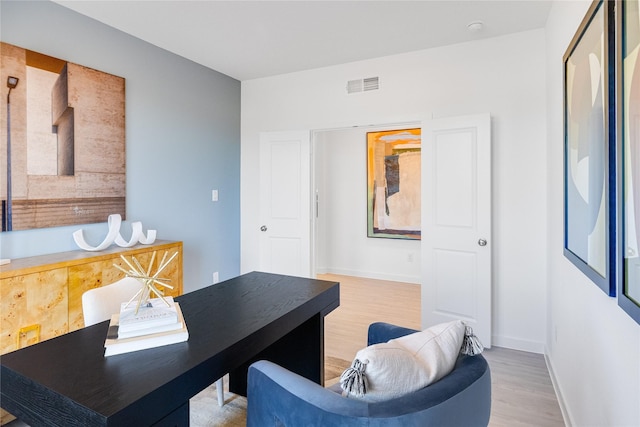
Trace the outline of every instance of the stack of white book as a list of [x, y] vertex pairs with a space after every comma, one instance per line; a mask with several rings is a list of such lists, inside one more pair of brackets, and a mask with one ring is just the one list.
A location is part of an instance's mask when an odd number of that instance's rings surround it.
[[113, 315], [111, 319], [105, 345], [105, 356], [109, 356], [182, 342], [188, 340], [189, 335], [179, 304], [170, 297], [150, 299], [148, 303], [138, 308], [135, 300], [130, 303], [122, 303], [120, 312]]

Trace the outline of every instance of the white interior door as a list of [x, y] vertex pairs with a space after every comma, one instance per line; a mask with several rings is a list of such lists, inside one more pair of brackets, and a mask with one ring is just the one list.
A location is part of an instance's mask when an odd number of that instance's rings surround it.
[[429, 120], [422, 122], [422, 324], [424, 328], [443, 322], [460, 319], [473, 327], [475, 333], [486, 347], [491, 347], [492, 327], [491, 303], [492, 299], [491, 271], [491, 144], [490, 115], [481, 115]]
[[268, 132], [260, 134], [260, 271], [307, 277], [311, 277], [310, 254], [311, 228], [310, 205], [310, 132]]

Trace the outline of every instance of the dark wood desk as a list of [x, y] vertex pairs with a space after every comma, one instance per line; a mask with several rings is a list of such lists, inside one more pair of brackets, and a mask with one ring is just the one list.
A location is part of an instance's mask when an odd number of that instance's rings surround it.
[[258, 359], [272, 360], [320, 384], [323, 380], [324, 336], [324, 316], [339, 306], [339, 283], [254, 272], [175, 298], [180, 302], [190, 335], [187, 342], [105, 358], [103, 345], [109, 322], [98, 324], [1, 356], [1, 372], [0, 405], [32, 426], [187, 426], [189, 422], [189, 399], [229, 372], [231, 391], [246, 394], [247, 365]]

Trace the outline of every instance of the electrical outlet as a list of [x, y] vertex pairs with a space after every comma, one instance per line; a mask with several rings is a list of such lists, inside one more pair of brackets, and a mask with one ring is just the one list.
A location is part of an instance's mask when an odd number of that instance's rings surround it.
[[214, 202], [218, 201], [218, 190], [212, 190], [212, 201], [214, 201]]
[[219, 282], [219, 272], [214, 272], [213, 275], [213, 284], [215, 284]]
[[410, 264], [411, 263], [414, 261], [414, 256], [412, 252], [411, 252], [407, 254], [407, 260]]

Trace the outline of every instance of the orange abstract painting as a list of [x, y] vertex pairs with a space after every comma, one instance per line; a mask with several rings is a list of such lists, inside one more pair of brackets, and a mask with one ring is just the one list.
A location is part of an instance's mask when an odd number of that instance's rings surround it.
[[375, 237], [410, 239], [421, 239], [420, 207], [421, 201], [420, 191], [421, 169], [421, 128], [367, 132], [368, 237]]

